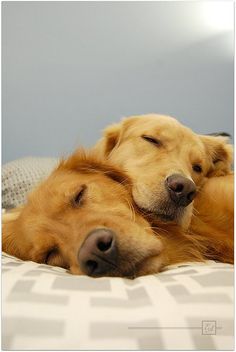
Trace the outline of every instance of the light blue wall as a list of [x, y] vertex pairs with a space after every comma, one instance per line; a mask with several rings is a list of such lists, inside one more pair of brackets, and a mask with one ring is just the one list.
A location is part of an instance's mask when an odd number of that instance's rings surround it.
[[[173, 115], [197, 132], [205, 133], [219, 131], [233, 132], [233, 28], [218, 28], [217, 23], [212, 26], [203, 15], [202, 2], [187, 2], [2, 2], [2, 71], [3, 163], [24, 156], [58, 156], [72, 151], [78, 144], [91, 145], [100, 137], [101, 130], [108, 124], [128, 115], [155, 112]], [[214, 18], [214, 7], [211, 12]]]

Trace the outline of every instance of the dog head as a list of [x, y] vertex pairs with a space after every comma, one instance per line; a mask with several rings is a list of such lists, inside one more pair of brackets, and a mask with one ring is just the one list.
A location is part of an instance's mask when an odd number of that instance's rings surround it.
[[147, 115], [129, 117], [117, 124], [111, 125], [105, 130], [103, 138], [96, 144], [95, 149], [126, 170], [131, 178], [133, 183], [132, 194], [137, 205], [146, 211], [154, 214], [164, 220], [174, 221], [187, 228], [191, 219], [194, 198], [206, 178], [230, 173], [232, 160], [232, 146], [227, 143], [227, 138], [220, 136], [207, 136], [199, 135], [181, 124], [173, 117], [151, 114]]
[[[138, 274], [138, 268], [142, 266], [142, 274], [146, 273], [145, 262], [151, 257], [158, 256], [162, 250], [162, 241], [154, 235], [147, 221], [133, 208], [130, 187], [130, 181], [126, 175], [109, 163], [100, 160], [93, 155], [88, 155], [82, 151], [78, 151], [66, 160], [62, 161], [47, 179], [43, 182], [29, 195], [28, 202], [19, 211], [19, 215], [14, 219], [7, 221], [3, 224], [3, 250], [24, 260], [29, 260], [67, 268], [73, 274], [86, 274], [94, 277], [101, 276], [118, 276], [133, 277]], [[156, 265], [155, 272], [159, 271]]]

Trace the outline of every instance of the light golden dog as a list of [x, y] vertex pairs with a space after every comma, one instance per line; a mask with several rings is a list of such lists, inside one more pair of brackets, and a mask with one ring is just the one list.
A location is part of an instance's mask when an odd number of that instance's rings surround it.
[[127, 171], [133, 182], [132, 194], [136, 203], [140, 208], [157, 215], [164, 220], [174, 220], [187, 228], [191, 220], [193, 200], [206, 178], [229, 174], [232, 161], [232, 146], [227, 144], [224, 137], [203, 136], [196, 134], [173, 118], [159, 115], [144, 115], [127, 118], [120, 123], [112, 125], [105, 130], [104, 136], [95, 147], [96, 151], [106, 156], [116, 164]]
[[[95, 146], [96, 151], [127, 171], [133, 182], [132, 194], [136, 204], [147, 213], [165, 221], [172, 221], [180, 224], [183, 229], [188, 229], [189, 234], [194, 233], [198, 240], [203, 242], [211, 237], [212, 244], [208, 244], [209, 258], [213, 252], [214, 258], [233, 262], [233, 176], [219, 177], [232, 174], [231, 168], [233, 149], [225, 137], [200, 135], [179, 123], [176, 119], [166, 116], [151, 114], [131, 117], [122, 120], [120, 123], [114, 124], [105, 129], [103, 137]], [[224, 249], [224, 253], [220, 252]]]
[[95, 277], [102, 276], [119, 276], [132, 278], [136, 276], [159, 272], [165, 265], [188, 261], [200, 261], [204, 259], [202, 253], [203, 246], [184, 234], [178, 225], [164, 223], [157, 221], [153, 229], [134, 205], [132, 205], [131, 186], [128, 176], [112, 164], [98, 158], [92, 154], [87, 154], [81, 151], [77, 151], [66, 160], [62, 161], [49, 177], [36, 188], [30, 195], [27, 204], [17, 210], [3, 216], [3, 236], [2, 243], [4, 251], [19, 258], [63, 267], [78, 275], [84, 274]]

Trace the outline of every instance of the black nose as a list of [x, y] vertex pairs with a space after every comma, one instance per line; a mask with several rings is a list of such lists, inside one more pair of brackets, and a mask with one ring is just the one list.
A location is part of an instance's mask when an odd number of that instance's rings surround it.
[[115, 233], [109, 229], [96, 229], [90, 232], [79, 250], [78, 259], [80, 267], [85, 274], [93, 277], [105, 275], [107, 274], [116, 268], [117, 260], [117, 248], [115, 238]]
[[196, 187], [194, 183], [195, 182], [193, 182], [187, 178], [179, 174], [173, 174], [166, 179], [166, 187], [169, 193], [170, 197], [176, 204], [176, 205], [185, 207], [190, 204], [193, 200], [196, 194]]

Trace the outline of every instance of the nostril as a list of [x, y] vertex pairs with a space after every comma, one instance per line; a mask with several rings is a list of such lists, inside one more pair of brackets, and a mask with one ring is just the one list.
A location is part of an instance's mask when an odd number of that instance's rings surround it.
[[176, 181], [174, 180], [172, 180], [168, 182], [168, 187], [173, 191], [177, 193], [181, 193], [184, 189], [184, 184]]
[[193, 191], [189, 193], [187, 197], [188, 199], [188, 200], [192, 201], [194, 198], [196, 194], [196, 191]]
[[98, 263], [96, 261], [92, 260], [88, 260], [86, 263], [87, 268], [89, 271], [91, 275], [97, 268], [98, 266]]
[[184, 187], [183, 184], [179, 184], [181, 183], [177, 184], [176, 183], [175, 187], [171, 188], [176, 192], [178, 193], [182, 192]]
[[112, 238], [108, 239], [110, 240], [101, 240], [97, 243], [97, 247], [100, 251], [104, 252], [111, 248], [112, 242]]

